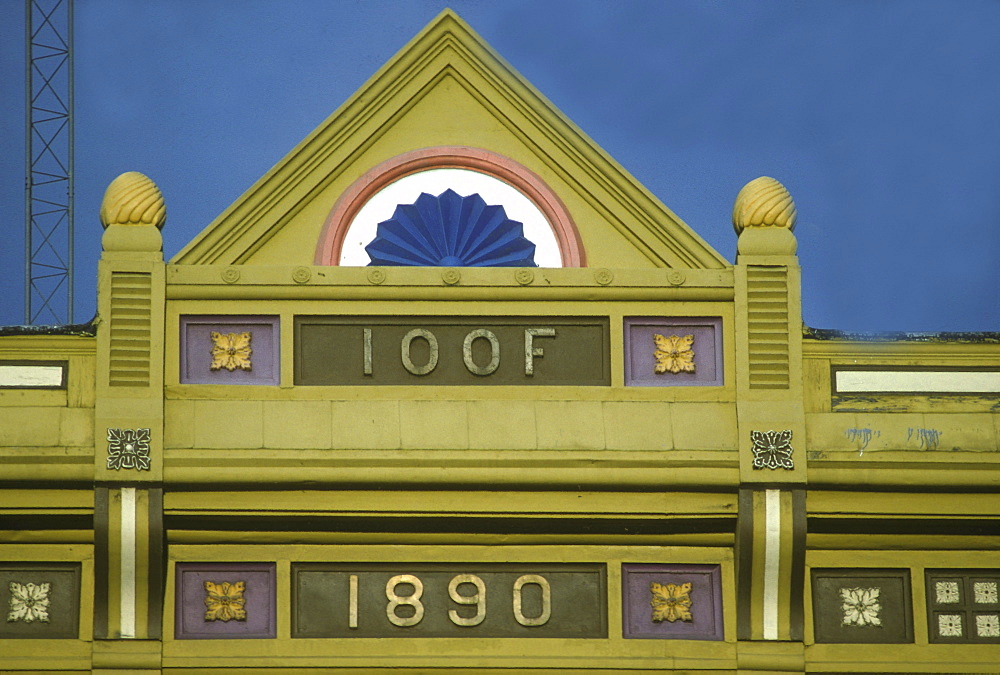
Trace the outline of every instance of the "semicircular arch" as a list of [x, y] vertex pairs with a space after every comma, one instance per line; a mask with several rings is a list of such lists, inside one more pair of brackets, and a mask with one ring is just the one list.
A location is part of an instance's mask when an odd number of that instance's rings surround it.
[[328, 215], [317, 243], [314, 259], [314, 264], [336, 266], [340, 264], [348, 232], [362, 208], [378, 193], [402, 178], [433, 169], [464, 169], [484, 174], [503, 182], [520, 192], [539, 210], [551, 229], [558, 247], [563, 267], [586, 267], [586, 256], [578, 230], [565, 206], [559, 198], [538, 175], [512, 159], [483, 149], [461, 146], [438, 146], [411, 151], [385, 161], [369, 170], [344, 191]]

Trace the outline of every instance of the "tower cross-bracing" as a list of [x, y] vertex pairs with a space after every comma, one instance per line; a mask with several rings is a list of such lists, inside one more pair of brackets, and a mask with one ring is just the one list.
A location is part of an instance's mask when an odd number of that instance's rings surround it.
[[73, 145], [74, 135], [73, 112], [73, 0], [26, 0], [26, 162], [25, 243], [26, 253], [25, 276], [25, 322], [48, 324], [73, 323], [73, 276], [74, 208]]

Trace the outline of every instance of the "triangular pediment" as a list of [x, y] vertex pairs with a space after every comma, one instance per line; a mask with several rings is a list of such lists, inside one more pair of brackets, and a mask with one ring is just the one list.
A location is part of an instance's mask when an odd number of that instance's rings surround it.
[[624, 268], [724, 268], [730, 264], [555, 108], [452, 11], [445, 10], [397, 54], [357, 92], [172, 259], [175, 264], [313, 265], [316, 248], [332, 209], [343, 194], [374, 168], [393, 158], [425, 148], [460, 146], [481, 149], [507, 158], [534, 173], [559, 198], [575, 224], [588, 266]]

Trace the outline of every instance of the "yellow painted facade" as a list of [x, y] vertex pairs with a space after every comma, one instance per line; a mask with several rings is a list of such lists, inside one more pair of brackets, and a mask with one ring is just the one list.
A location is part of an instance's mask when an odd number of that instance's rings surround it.
[[[760, 178], [741, 192], [734, 211], [740, 256], [731, 265], [556, 110], [451, 12], [445, 12], [169, 262], [162, 256], [163, 201], [153, 182], [134, 172], [116, 180], [105, 198], [97, 321], [76, 331], [0, 330], [0, 545], [2, 671], [206, 672], [229, 668], [258, 672], [409, 670], [413, 672], [997, 672], [1000, 643], [992, 634], [999, 575], [1000, 335], [858, 337], [803, 328], [793, 201], [777, 180]], [[556, 195], [578, 231], [585, 266], [523, 270], [499, 267], [354, 267], [314, 264], [327, 219], [338, 200], [375, 166], [409, 153], [442, 146], [480, 149], [528, 170]], [[497, 384], [302, 384], [308, 317], [355, 321], [357, 326], [513, 325], [517, 332], [558, 320], [605, 323], [606, 384]], [[427, 617], [423, 625], [391, 607], [377, 614], [383, 633], [351, 635], [374, 622], [369, 596], [338, 595], [328, 612], [361, 624], [319, 637], [328, 616], [309, 605], [303, 574], [326, 565], [343, 585], [381, 573], [425, 579]], [[666, 336], [691, 324], [694, 366], [715, 368], [714, 380], [672, 387], [668, 368], [648, 387], [630, 369], [648, 328]], [[258, 370], [223, 366], [192, 377], [189, 359], [234, 347], [227, 325], [270, 331], [273, 379], [226, 383], [227, 372], [262, 378], [265, 350], [256, 331], [245, 356]], [[690, 619], [655, 620], [647, 575], [664, 585], [695, 577]], [[488, 620], [469, 626], [470, 582], [448, 606], [432, 578], [485, 577], [475, 609]], [[62, 369], [57, 381], [39, 385], [25, 380], [36, 366]], [[243, 603], [236, 578], [246, 587], [244, 619], [219, 611], [219, 602]], [[399, 588], [398, 581], [375, 599], [415, 606]], [[540, 365], [562, 343], [537, 338]], [[591, 596], [579, 589], [593, 569], [600, 582]], [[520, 347], [501, 342], [503, 359], [521, 359]], [[215, 584], [207, 620], [201, 581]], [[200, 325], [221, 336], [193, 345]], [[510, 628], [486, 629], [501, 611]], [[562, 597], [586, 599], [573, 608], [558, 607]], [[441, 369], [462, 355], [442, 350]], [[48, 626], [73, 636], [45, 637]]]

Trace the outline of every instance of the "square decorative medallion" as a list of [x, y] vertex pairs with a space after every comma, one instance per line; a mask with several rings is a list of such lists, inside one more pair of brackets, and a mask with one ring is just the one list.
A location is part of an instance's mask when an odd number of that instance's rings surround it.
[[76, 563], [29, 564], [25, 563], [2, 563], [0, 567], [0, 640], [15, 638], [62, 638], [77, 639], [79, 633], [80, 566]]
[[911, 599], [909, 569], [841, 569], [812, 569], [812, 585], [814, 636], [817, 643], [908, 643], [913, 641]]
[[275, 563], [176, 563], [175, 639], [250, 638], [272, 638], [276, 636], [275, 610], [276, 576]]
[[622, 602], [623, 638], [708, 640], [723, 640], [722, 597], [720, 565], [648, 564], [627, 563], [622, 565]]
[[180, 317], [180, 382], [194, 384], [278, 385], [280, 365], [279, 354], [279, 318], [275, 316], [186, 315]]
[[1000, 643], [1000, 569], [938, 569], [926, 571], [926, 598], [927, 602], [929, 641], [933, 643]]
[[624, 319], [625, 380], [626, 386], [721, 386], [723, 382], [723, 368], [721, 318], [715, 317], [628, 317]]

